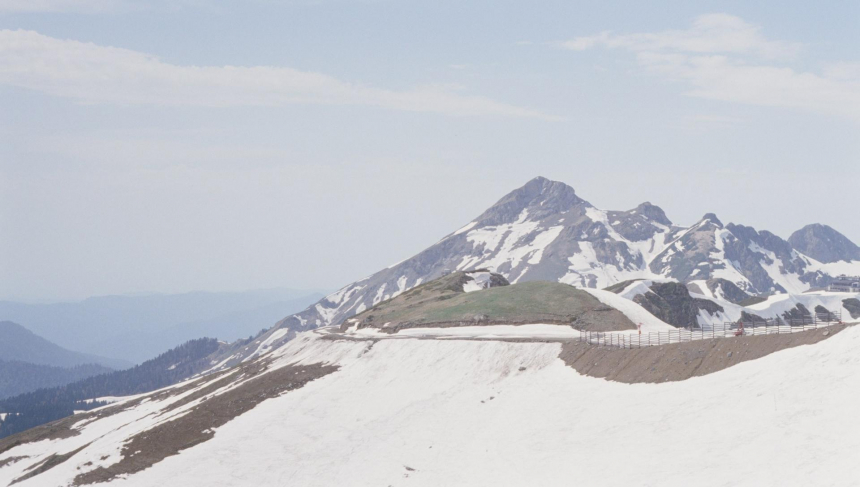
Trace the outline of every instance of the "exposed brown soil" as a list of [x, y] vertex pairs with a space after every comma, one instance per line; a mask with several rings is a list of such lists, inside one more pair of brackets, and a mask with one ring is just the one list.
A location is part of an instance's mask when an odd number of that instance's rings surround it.
[[798, 346], [817, 343], [845, 329], [846, 325], [835, 325], [824, 329], [812, 330], [790, 334], [750, 336], [711, 339], [636, 349], [620, 349], [609, 347], [601, 347], [576, 341], [563, 343], [560, 358], [568, 365], [585, 375], [626, 383], [651, 383], [679, 381], [716, 372], [745, 361], [757, 359], [778, 351]]
[[5, 459], [0, 460], [0, 468], [2, 468], [8, 465], [10, 465], [24, 459], [29, 458], [28, 456], [13, 456]]
[[71, 427], [80, 422], [87, 422], [111, 415], [120, 410], [137, 405], [143, 399], [136, 399], [116, 405], [105, 407], [95, 411], [79, 413], [53, 422], [38, 426], [14, 435], [0, 439], [0, 455], [20, 445], [45, 440], [62, 439], [80, 435], [78, 431]]
[[[161, 411], [161, 415], [194, 401], [209, 394], [211, 394], [235, 381], [237, 377], [242, 376], [242, 380], [249, 380], [265, 371], [270, 364], [272, 360], [264, 359], [243, 363], [224, 373], [221, 373], [219, 378], [213, 380], [213, 376], [205, 376], [182, 387], [170, 389], [162, 393], [170, 396], [183, 394], [189, 390], [193, 389], [199, 386], [201, 382], [210, 381], [207, 385], [179, 400], [172, 403]], [[159, 395], [153, 400], [160, 400], [163, 396]]]
[[54, 454], [50, 456], [43, 461], [30, 467], [29, 472], [13, 480], [9, 485], [12, 485], [36, 476], [47, 471], [56, 466], [61, 464], [89, 445], [88, 444], [82, 446], [75, 450], [64, 454]]
[[0, 454], [18, 446], [24, 444], [44, 440], [68, 438], [80, 434], [75, 430], [71, 429], [71, 426], [86, 417], [82, 414], [72, 416], [44, 425], [36, 427], [0, 440]]
[[[127, 441], [122, 451], [122, 460], [108, 467], [101, 467], [75, 477], [75, 486], [109, 481], [122, 475], [131, 474], [147, 468], [169, 456], [208, 440], [215, 435], [214, 429], [250, 410], [264, 400], [278, 396], [282, 393], [300, 388], [311, 381], [336, 371], [339, 367], [327, 365], [316, 364], [304, 366], [289, 366], [264, 374], [234, 389], [213, 397], [196, 406], [187, 414], [134, 436]], [[197, 397], [213, 392], [217, 387], [213, 384], [194, 394]], [[249, 373], [259, 373], [253, 363], [244, 368]], [[194, 400], [189, 397], [184, 403]]]

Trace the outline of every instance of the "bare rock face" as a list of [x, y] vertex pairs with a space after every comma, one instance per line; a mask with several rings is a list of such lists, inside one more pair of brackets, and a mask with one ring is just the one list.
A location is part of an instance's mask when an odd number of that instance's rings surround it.
[[632, 210], [622, 211], [611, 211], [607, 212], [608, 220], [611, 224], [612, 229], [617, 232], [625, 239], [629, 241], [646, 241], [654, 237], [655, 233], [659, 233], [660, 225], [667, 227], [672, 227], [672, 223], [666, 216], [662, 209], [648, 202], [644, 202]]
[[812, 315], [810, 311], [802, 304], [798, 303], [795, 307], [783, 313], [783, 318], [788, 322], [797, 321], [801, 321], [810, 320]]
[[852, 319], [860, 318], [860, 301], [856, 298], [850, 298], [843, 300], [843, 307], [848, 310]]
[[480, 270], [462, 272], [462, 277], [459, 279], [461, 283], [460, 289], [464, 292], [470, 292], [497, 287], [510, 285], [509, 281], [503, 276], [499, 274], [491, 272], [485, 269], [478, 269]]
[[633, 300], [652, 314], [665, 322], [677, 327], [686, 327], [696, 325], [700, 310], [705, 310], [711, 314], [725, 311], [722, 307], [712, 301], [701, 299], [693, 298], [684, 284], [673, 282], [656, 283], [649, 287], [651, 292], [638, 295]]
[[820, 224], [810, 224], [793, 233], [788, 240], [792, 247], [800, 252], [821, 262], [826, 263], [845, 261], [860, 260], [860, 248], [843, 235], [829, 226]]
[[751, 296], [742, 290], [735, 284], [725, 279], [717, 278], [713, 278], [706, 281], [706, 285], [713, 295], [722, 297], [726, 300], [735, 304], [739, 304], [747, 299]]
[[715, 252], [718, 244], [717, 239], [721, 236], [717, 233], [723, 228], [721, 223], [713, 214], [708, 214], [695, 225], [683, 233], [650, 263], [650, 270], [655, 273], [664, 275], [682, 281], [709, 278], [715, 269], [720, 268], [720, 263], [712, 261], [712, 256]]
[[814, 309], [816, 315], [818, 319], [822, 320], [831, 321], [836, 321], [838, 318], [838, 316], [823, 306], [817, 304]]
[[585, 205], [590, 206], [590, 204], [577, 196], [574, 189], [566, 184], [541, 177], [536, 177], [520, 188], [513, 191], [501, 199], [477, 218], [475, 221], [480, 222], [481, 226], [491, 226], [509, 223], [517, 220], [525, 209], [533, 219], [552, 218], [563, 212]]

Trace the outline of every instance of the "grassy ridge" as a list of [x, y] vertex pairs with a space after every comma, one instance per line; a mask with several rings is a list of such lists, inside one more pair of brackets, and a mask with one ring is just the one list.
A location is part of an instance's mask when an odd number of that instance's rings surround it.
[[462, 292], [464, 273], [454, 273], [418, 287], [363, 312], [346, 321], [345, 326], [373, 327], [389, 329], [420, 326], [455, 326], [471, 324], [510, 324], [543, 323], [568, 324], [580, 329], [603, 330], [634, 329], [634, 324], [621, 313], [604, 305], [591, 295], [586, 292], [568, 285], [555, 282], [530, 282], [498, 287], [467, 293]]

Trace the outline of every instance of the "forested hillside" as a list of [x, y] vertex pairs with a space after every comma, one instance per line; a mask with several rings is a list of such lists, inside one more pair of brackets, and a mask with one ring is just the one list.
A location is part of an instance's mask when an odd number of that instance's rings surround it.
[[101, 406], [107, 403], [97, 401], [83, 402], [87, 400], [108, 396], [119, 396], [136, 394], [150, 391], [173, 384], [202, 370], [208, 365], [207, 356], [216, 351], [220, 345], [217, 340], [209, 338], [193, 340], [162, 354], [155, 358], [132, 368], [91, 377], [66, 385], [38, 390], [6, 399], [0, 401], [0, 413], [8, 413], [0, 425], [0, 438], [73, 414], [75, 410], [86, 410]]
[[68, 368], [34, 364], [20, 361], [8, 361], [0, 360], [0, 399], [13, 396], [43, 388], [55, 387], [78, 381], [90, 377], [111, 372], [114, 370], [97, 364], [84, 364]]

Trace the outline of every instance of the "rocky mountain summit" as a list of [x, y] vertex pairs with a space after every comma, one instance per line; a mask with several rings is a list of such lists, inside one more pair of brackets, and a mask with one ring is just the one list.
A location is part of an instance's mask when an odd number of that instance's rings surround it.
[[789, 242], [768, 231], [733, 223], [725, 224], [711, 212], [691, 227], [674, 225], [662, 209], [648, 202], [626, 211], [610, 211], [599, 209], [578, 196], [573, 187], [538, 176], [502, 198], [474, 220], [413, 257], [340, 289], [302, 312], [285, 318], [276, 326], [293, 332], [331, 324], [340, 324], [347, 318], [419, 285], [452, 272], [485, 268], [503, 276], [512, 283], [532, 281], [556, 281], [586, 288], [603, 288], [630, 279], [668, 279], [712, 288], [716, 286], [732, 294], [731, 301], [740, 302], [744, 297], [737, 290], [750, 296], [778, 293], [801, 293], [812, 288], [826, 286], [835, 275], [854, 269], [860, 274], [860, 257], [857, 246], [833, 229], [820, 225], [809, 226], [795, 233]]
[[810, 224], [793, 233], [788, 240], [789, 244], [795, 249], [804, 254], [821, 262], [830, 263], [841, 261], [847, 262], [860, 260], [860, 247], [832, 228], [826, 225], [816, 224]]

